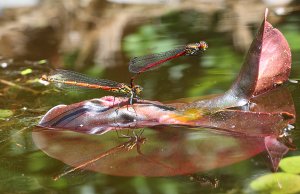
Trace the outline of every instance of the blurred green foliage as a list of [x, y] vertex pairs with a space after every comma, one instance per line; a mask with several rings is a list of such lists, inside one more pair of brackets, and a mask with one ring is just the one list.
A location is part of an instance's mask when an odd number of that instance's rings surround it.
[[128, 35], [124, 38], [124, 42], [123, 46], [124, 50], [130, 57], [146, 55], [147, 54], [162, 52], [171, 49], [169, 48], [174, 48], [174, 45], [178, 45], [178, 41], [175, 39], [162, 39], [159, 34], [159, 32], [167, 31], [163, 25], [158, 26], [154, 25], [143, 25], [136, 33]]

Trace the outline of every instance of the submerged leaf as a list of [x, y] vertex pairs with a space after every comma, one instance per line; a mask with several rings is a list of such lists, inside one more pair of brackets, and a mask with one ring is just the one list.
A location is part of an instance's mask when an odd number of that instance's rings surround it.
[[250, 187], [254, 190], [260, 193], [282, 194], [287, 194], [298, 193], [300, 190], [300, 176], [292, 174], [284, 173], [272, 173], [274, 174], [270, 174], [262, 176], [258, 178], [251, 182]]

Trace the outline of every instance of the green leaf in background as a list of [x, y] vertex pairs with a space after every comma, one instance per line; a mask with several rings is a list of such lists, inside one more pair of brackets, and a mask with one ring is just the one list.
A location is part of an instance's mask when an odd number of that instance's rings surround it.
[[49, 62], [45, 59], [38, 61], [38, 64], [42, 65], [43, 64], [47, 64]]
[[28, 68], [20, 72], [21, 75], [27, 75], [32, 73], [32, 69]]
[[[292, 156], [294, 157], [289, 157], [282, 159], [279, 165], [279, 166], [283, 171], [294, 174], [300, 174], [300, 156]], [[299, 183], [300, 185], [300, 182]]]
[[272, 173], [274, 174], [270, 174], [264, 175], [252, 181], [250, 184], [251, 189], [258, 192], [259, 193], [282, 194], [289, 194], [296, 193], [300, 192], [300, 176], [292, 174], [286, 173]]
[[5, 109], [0, 109], [0, 118], [5, 118], [9, 117], [13, 115], [13, 111]]

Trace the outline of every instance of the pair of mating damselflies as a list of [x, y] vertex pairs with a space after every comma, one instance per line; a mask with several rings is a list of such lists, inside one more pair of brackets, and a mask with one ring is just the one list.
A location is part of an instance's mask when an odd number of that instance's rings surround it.
[[167, 51], [159, 53], [152, 54], [144, 56], [136, 57], [130, 60], [129, 65], [129, 71], [137, 75], [131, 78], [130, 85], [123, 83], [119, 83], [111, 80], [101, 79], [92, 78], [82, 74], [76, 72], [65, 70], [56, 70], [49, 74], [51, 75], [43, 75], [42, 79], [46, 81], [55, 83], [56, 86], [61, 87], [81, 87], [95, 89], [100, 89], [104, 90], [123, 94], [129, 97], [129, 104], [133, 104], [134, 101], [142, 91], [142, 87], [133, 83], [138, 74], [151, 70], [152, 70], [164, 63], [173, 59], [183, 56], [194, 56], [206, 50], [208, 47], [207, 43], [203, 41], [198, 42], [200, 43], [193, 43], [183, 46]]

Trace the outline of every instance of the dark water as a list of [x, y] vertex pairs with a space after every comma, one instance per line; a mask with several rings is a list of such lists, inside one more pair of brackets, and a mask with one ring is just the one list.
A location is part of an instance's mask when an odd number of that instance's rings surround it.
[[[53, 64], [18, 61], [11, 62], [4, 58], [1, 62], [2, 66], [0, 71], [1, 79], [11, 82], [16, 83], [19, 87], [6, 83], [0, 83], [0, 108], [12, 111], [11, 115], [0, 119], [0, 193], [141, 193], [145, 194], [156, 193], [174, 194], [179, 193], [254, 193], [249, 184], [256, 178], [262, 175], [271, 173], [270, 168], [271, 164], [265, 152], [248, 154], [241, 151], [232, 152], [236, 147], [250, 143], [244, 139], [238, 144], [229, 137], [204, 129], [168, 128], [164, 131], [172, 137], [172, 133], [184, 136], [194, 136], [195, 140], [210, 143], [199, 145], [199, 162], [206, 163], [206, 167], [181, 175], [156, 177], [138, 176], [125, 176], [131, 173], [126, 170], [126, 162], [119, 164], [124, 171], [123, 176], [116, 176], [101, 172], [96, 172], [77, 170], [66, 175], [55, 181], [53, 177], [69, 170], [71, 167], [40, 150], [40, 146], [36, 141], [38, 133], [32, 133], [36, 125], [45, 113], [52, 107], [59, 104], [67, 104], [111, 94], [106, 92], [75, 91], [61, 92], [40, 84], [36, 79], [46, 72]], [[230, 86], [238, 72], [243, 60], [244, 53], [235, 49], [232, 42], [232, 32], [217, 32], [214, 21], [209, 21], [206, 15], [186, 12], [167, 15], [139, 26], [127, 33], [122, 42], [122, 56], [117, 63], [125, 65], [94, 71], [96, 76], [127, 83], [130, 76], [127, 70], [127, 64], [130, 57], [144, 54], [161, 50], [166, 50], [170, 47], [204, 39], [209, 45], [209, 50], [199, 57], [183, 58], [172, 62], [158, 70], [146, 73], [139, 78], [138, 83], [144, 87], [143, 99], [169, 101], [181, 98], [194, 97], [225, 92]], [[87, 160], [85, 155], [100, 153], [128, 140], [119, 139], [115, 131], [101, 136], [96, 136], [67, 132], [60, 134], [46, 135], [40, 134], [40, 140], [48, 143], [57, 148], [66, 147], [63, 151], [65, 155], [75, 155], [79, 160], [73, 164]], [[293, 58], [291, 79], [300, 79], [300, 58], [298, 54], [300, 49], [298, 42], [300, 38], [299, 20], [300, 14], [294, 13], [283, 17], [283, 21], [275, 25], [284, 35], [290, 44]], [[159, 144], [159, 129], [145, 129], [143, 136], [147, 138], [146, 146]], [[290, 89], [298, 116], [300, 109], [300, 85], [291, 83], [286, 86]], [[300, 124], [297, 120], [292, 131], [292, 138], [298, 148], [300, 144]], [[296, 150], [288, 153], [284, 157], [299, 156], [300, 152]], [[29, 67], [34, 71], [26, 75], [19, 73]], [[209, 158], [213, 158], [216, 163], [209, 168]], [[110, 159], [117, 158], [121, 151], [117, 151]], [[64, 140], [65, 135], [79, 141]], [[172, 145], [166, 144], [161, 147], [166, 149]], [[58, 136], [51, 141], [46, 138]], [[204, 25], [194, 25], [202, 21]], [[95, 142], [89, 147], [87, 142]], [[86, 73], [94, 70], [85, 69]], [[236, 156], [244, 156], [237, 160]], [[252, 28], [257, 29], [258, 23]], [[198, 18], [192, 22], [191, 18]], [[128, 168], [135, 165], [131, 163]], [[142, 163], [138, 168], [143, 168]]]

